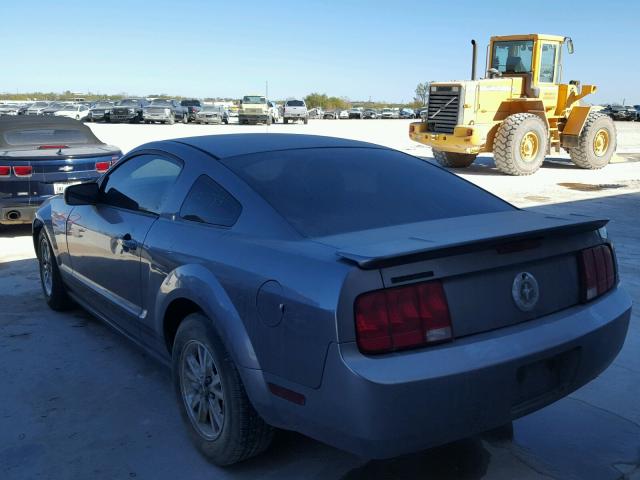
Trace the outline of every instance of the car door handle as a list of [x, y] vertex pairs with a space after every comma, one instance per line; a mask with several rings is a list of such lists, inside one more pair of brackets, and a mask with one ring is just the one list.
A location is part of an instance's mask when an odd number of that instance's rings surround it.
[[133, 251], [137, 250], [138, 242], [133, 239], [132, 239], [131, 235], [127, 233], [121, 239], [121, 243], [124, 251]]

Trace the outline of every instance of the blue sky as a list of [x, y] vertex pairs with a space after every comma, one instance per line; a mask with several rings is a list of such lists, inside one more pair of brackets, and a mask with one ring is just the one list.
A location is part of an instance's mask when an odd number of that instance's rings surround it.
[[158, 0], [151, 2], [133, 0], [31, 1], [5, 2], [0, 5], [2, 60], [0, 91], [64, 90], [138, 94], [167, 93], [175, 95], [237, 97], [250, 92], [263, 92], [268, 79], [270, 98], [301, 96], [313, 91], [356, 99], [410, 101], [418, 81], [464, 79], [470, 75], [470, 38], [479, 40], [479, 71], [483, 72], [486, 43], [491, 35], [540, 32], [572, 36], [577, 53], [564, 56], [564, 80], [577, 79], [600, 87], [592, 101], [640, 103], [640, 53], [636, 50], [640, 35], [640, 2], [619, 0], [570, 2], [546, 1], [526, 2], [516, 9], [517, 2], [479, 0], [437, 1], [318, 0], [278, 1]]

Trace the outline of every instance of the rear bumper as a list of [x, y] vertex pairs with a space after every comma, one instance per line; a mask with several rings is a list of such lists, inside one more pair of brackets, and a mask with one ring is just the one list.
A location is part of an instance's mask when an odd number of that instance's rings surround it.
[[239, 120], [241, 121], [256, 122], [254, 123], [261, 122], [267, 122], [269, 115], [265, 114], [261, 114], [257, 115], [253, 114], [240, 114], [239, 116]]
[[[592, 304], [578, 306], [543, 318], [479, 335], [470, 336], [439, 347], [369, 358], [359, 353], [355, 343], [333, 344], [329, 347], [321, 388], [314, 390], [264, 375], [270, 381], [304, 394], [306, 398], [305, 405], [296, 405], [278, 397], [256, 394], [256, 407], [267, 420], [280, 427], [299, 431], [324, 442], [369, 458], [387, 458], [436, 446], [491, 429], [545, 406], [567, 395], [594, 378], [612, 362], [623, 345], [629, 323], [631, 304], [629, 297], [618, 288]], [[259, 404], [267, 398], [269, 405]]]

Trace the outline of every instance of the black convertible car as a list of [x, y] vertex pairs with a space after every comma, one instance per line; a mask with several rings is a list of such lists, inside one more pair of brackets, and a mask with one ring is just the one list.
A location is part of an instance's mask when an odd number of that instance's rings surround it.
[[121, 152], [117, 147], [106, 145], [97, 138], [88, 127], [73, 119], [54, 116], [15, 116], [13, 117], [0, 117], [0, 224], [30, 223], [33, 219], [35, 211], [46, 198], [56, 194], [61, 194], [68, 185], [97, 178], [121, 157]]

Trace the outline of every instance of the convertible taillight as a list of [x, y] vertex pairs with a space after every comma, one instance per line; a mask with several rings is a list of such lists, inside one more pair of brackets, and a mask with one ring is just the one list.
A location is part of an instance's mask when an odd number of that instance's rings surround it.
[[448, 305], [441, 281], [432, 281], [370, 292], [361, 295], [356, 299], [355, 306], [356, 335], [359, 349], [365, 353], [381, 353], [438, 343], [452, 339], [452, 329]]
[[20, 177], [24, 177], [31, 176], [32, 174], [32, 167], [30, 166], [14, 166], [13, 169], [15, 175]]
[[579, 253], [578, 260], [580, 270], [581, 290], [581, 298], [582, 302], [587, 302], [594, 299], [610, 290], [615, 284], [616, 276], [613, 255], [610, 245], [604, 244], [598, 246], [583, 250]]
[[5, 177], [10, 175], [11, 171], [11, 167], [7, 166], [0, 166], [0, 177]]
[[107, 161], [103, 161], [101, 162], [96, 162], [95, 164], [95, 168], [97, 172], [102, 173], [106, 172], [109, 168], [111, 164], [111, 162]]

